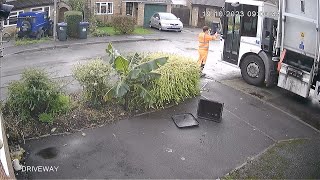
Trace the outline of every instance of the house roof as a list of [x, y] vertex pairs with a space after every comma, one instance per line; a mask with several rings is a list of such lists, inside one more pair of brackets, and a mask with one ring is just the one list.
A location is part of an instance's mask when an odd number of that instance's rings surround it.
[[18, 10], [26, 8], [35, 7], [50, 5], [52, 5], [54, 2], [54, 0], [9, 0], [9, 1], [7, 0], [6, 3], [7, 4], [13, 5], [14, 6], [13, 10]]
[[192, 0], [192, 4], [197, 5], [206, 5], [210, 6], [223, 7], [225, 3], [225, 0]]

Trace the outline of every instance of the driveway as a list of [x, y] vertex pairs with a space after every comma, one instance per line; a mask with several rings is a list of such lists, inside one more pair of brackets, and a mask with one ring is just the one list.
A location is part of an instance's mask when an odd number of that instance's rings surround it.
[[[52, 178], [83, 178], [87, 179], [106, 178], [152, 178], [169, 179], [174, 178], [183, 179], [192, 178], [211, 179], [221, 177], [263, 151], [278, 141], [295, 138], [308, 138], [313, 139], [319, 137], [319, 133], [284, 113], [248, 95], [242, 93], [220, 83], [209, 81], [206, 87], [207, 91], [201, 94], [207, 98], [225, 103], [222, 122], [218, 123], [210, 121], [200, 120], [200, 127], [179, 130], [171, 120], [172, 115], [186, 112], [196, 114], [197, 99], [190, 100], [178, 106], [168, 109], [135, 117], [131, 119], [123, 120], [115, 124], [96, 129], [82, 131], [87, 135], [83, 137], [81, 132], [68, 136], [56, 136], [35, 140], [28, 141], [24, 147], [28, 153], [26, 164], [30, 166], [59, 166], [59, 171], [48, 173], [31, 172], [29, 178], [33, 179]], [[46, 160], [39, 153], [42, 149], [53, 148], [56, 156]]]

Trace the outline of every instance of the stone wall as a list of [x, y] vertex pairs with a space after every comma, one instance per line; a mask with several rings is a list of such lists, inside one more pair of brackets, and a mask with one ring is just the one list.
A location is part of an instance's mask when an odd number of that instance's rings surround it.
[[[112, 2], [113, 4], [113, 14], [109, 14], [97, 15], [96, 13], [96, 17], [99, 21], [100, 20], [105, 23], [110, 23], [112, 20], [112, 16], [117, 15], [121, 15], [122, 13], [121, 5], [121, 1], [117, 0], [108, 0], [107, 2]], [[96, 10], [96, 8], [95, 10], [96, 6], [96, 2], [106, 2], [105, 0], [94, 0], [90, 1], [92, 2], [91, 4], [93, 8], [94, 14]]]

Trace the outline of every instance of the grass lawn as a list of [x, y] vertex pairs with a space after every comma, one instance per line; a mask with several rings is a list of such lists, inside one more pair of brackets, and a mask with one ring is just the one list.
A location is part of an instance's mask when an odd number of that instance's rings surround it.
[[37, 39], [28, 39], [30, 38], [17, 39], [15, 42], [15, 46], [19, 46], [23, 45], [34, 44], [46, 42], [50, 40], [50, 38], [46, 37], [40, 39], [39, 40]]
[[320, 179], [320, 171], [319, 173], [320, 165], [319, 145], [319, 140], [296, 139], [294, 140], [289, 140], [278, 143], [273, 147], [267, 150], [266, 152], [256, 159], [250, 162], [241, 168], [231, 172], [228, 176], [227, 176], [222, 179]]
[[[133, 33], [131, 34], [142, 35], [150, 34], [153, 32], [148, 29], [146, 29], [142, 27], [136, 27]], [[98, 27], [98, 30], [103, 31], [107, 33], [112, 36], [113, 35], [119, 35], [119, 33], [115, 32], [113, 28], [114, 27]]]

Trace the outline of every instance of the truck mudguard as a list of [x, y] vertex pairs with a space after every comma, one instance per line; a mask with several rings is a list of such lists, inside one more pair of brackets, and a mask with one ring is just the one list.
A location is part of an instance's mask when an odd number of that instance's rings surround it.
[[271, 55], [270, 55], [263, 51], [260, 51], [258, 54], [261, 59], [263, 60], [265, 67], [265, 83], [267, 87], [271, 87], [276, 85], [277, 77], [277, 72], [276, 68], [277, 62], [274, 62], [272, 59]]

